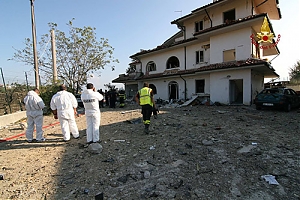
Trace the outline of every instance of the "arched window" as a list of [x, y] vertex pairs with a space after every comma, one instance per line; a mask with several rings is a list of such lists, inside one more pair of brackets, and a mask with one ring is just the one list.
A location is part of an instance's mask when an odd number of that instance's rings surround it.
[[168, 59], [166, 69], [177, 68], [179, 68], [180, 67], [179, 60], [177, 57], [173, 56]]
[[146, 71], [148, 72], [152, 71], [156, 71], [156, 64], [152, 61], [151, 61], [147, 63], [146, 67]]

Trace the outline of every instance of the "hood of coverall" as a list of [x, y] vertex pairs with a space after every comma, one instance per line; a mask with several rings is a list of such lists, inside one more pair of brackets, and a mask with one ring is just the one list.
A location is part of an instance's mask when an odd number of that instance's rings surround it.
[[26, 94], [29, 96], [38, 96], [38, 94], [34, 91], [30, 91]]

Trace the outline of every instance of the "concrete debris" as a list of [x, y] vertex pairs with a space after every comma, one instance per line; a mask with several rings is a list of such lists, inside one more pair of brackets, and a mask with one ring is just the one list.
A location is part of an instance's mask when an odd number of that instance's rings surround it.
[[275, 185], [279, 185], [279, 184], [275, 178], [275, 176], [271, 175], [264, 175], [260, 177], [262, 178], [267, 182], [270, 184]]
[[125, 142], [125, 140], [114, 140], [114, 142]]
[[99, 143], [93, 143], [89, 145], [88, 148], [89, 152], [93, 154], [100, 154], [102, 152], [103, 148]]
[[145, 171], [144, 173], [144, 177], [145, 179], [149, 179], [151, 174], [150, 173], [149, 171]]
[[246, 146], [238, 150], [238, 153], [247, 153], [251, 151], [253, 149], [257, 147], [253, 145], [249, 145], [247, 146]]
[[218, 113], [221, 114], [227, 113], [229, 111], [223, 111], [217, 110]]
[[126, 183], [127, 182], [129, 177], [130, 177], [130, 174], [128, 174], [126, 175], [121, 177], [116, 180], [123, 183]]
[[136, 109], [134, 110], [122, 111], [119, 113], [123, 114], [135, 112], [141, 112], [141, 109]]
[[213, 141], [204, 139], [203, 141], [202, 139], [202, 144], [205, 146], [209, 146], [213, 145]]
[[198, 97], [199, 96], [193, 96], [192, 98], [181, 105], [180, 107], [187, 106], [194, 102]]
[[155, 145], [152, 146], [148, 149], [153, 150], [155, 149]]

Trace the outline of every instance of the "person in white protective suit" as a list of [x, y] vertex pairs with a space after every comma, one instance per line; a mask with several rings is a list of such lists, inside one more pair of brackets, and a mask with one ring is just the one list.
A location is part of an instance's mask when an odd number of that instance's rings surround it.
[[100, 136], [99, 129], [100, 125], [101, 115], [99, 107], [99, 101], [103, 100], [103, 95], [96, 91], [94, 86], [92, 83], [88, 83], [87, 86], [87, 90], [86, 90], [81, 94], [81, 98], [84, 105], [85, 111], [86, 121], [87, 127], [86, 131], [87, 139], [87, 144], [95, 143], [100, 141]]
[[69, 141], [70, 139], [70, 132], [71, 132], [74, 138], [77, 139], [79, 138], [79, 133], [77, 125], [75, 119], [75, 115], [77, 115], [77, 111], [76, 109], [78, 105], [76, 98], [73, 94], [67, 91], [66, 90], [66, 86], [64, 85], [60, 85], [59, 90], [52, 98], [50, 104], [55, 119], [59, 119], [63, 136], [64, 141]]
[[24, 99], [25, 106], [26, 110], [27, 120], [27, 127], [26, 132], [25, 134], [28, 142], [32, 142], [34, 139], [33, 140], [34, 125], [36, 129], [36, 141], [41, 142], [46, 140], [43, 136], [43, 132], [42, 128], [43, 124], [43, 109], [45, 105], [42, 99], [39, 95], [40, 93], [38, 87], [33, 90], [28, 92], [26, 97]]

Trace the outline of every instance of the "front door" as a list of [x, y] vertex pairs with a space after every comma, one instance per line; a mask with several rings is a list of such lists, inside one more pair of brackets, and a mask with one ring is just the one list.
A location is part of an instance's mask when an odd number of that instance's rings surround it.
[[230, 104], [243, 104], [243, 79], [237, 79], [235, 80], [230, 80], [229, 83], [229, 100]]
[[169, 101], [178, 99], [178, 83], [174, 81], [171, 81], [169, 84]]

